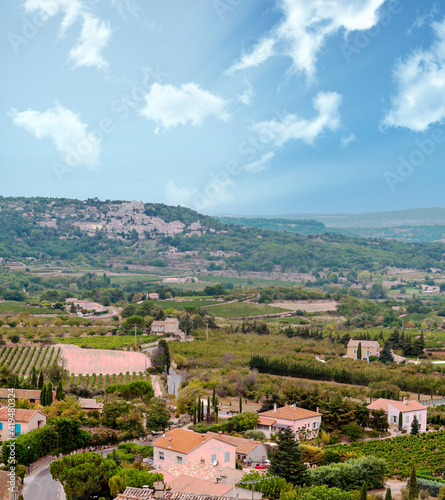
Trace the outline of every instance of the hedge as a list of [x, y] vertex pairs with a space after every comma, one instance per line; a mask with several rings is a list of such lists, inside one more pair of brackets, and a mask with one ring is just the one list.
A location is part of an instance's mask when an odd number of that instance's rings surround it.
[[386, 462], [382, 459], [372, 456], [367, 456], [356, 459], [352, 459], [345, 462], [328, 465], [309, 470], [312, 485], [325, 485], [345, 490], [359, 490], [365, 481], [369, 489], [383, 488], [386, 469]]
[[[430, 496], [437, 497], [439, 494], [440, 489], [444, 487], [444, 483], [442, 482], [421, 478], [417, 478], [417, 482], [419, 491], [423, 489], [423, 490], [427, 490]], [[409, 487], [410, 480], [408, 479], [407, 483], [407, 487]]]

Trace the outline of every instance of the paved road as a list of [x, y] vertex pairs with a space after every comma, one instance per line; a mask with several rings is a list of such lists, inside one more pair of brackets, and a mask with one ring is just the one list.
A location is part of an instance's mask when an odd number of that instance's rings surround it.
[[60, 482], [53, 479], [50, 473], [49, 467], [48, 467], [32, 475], [25, 478], [24, 497], [25, 500], [67, 500], [62, 486]]
[[178, 394], [178, 389], [181, 382], [181, 376], [177, 373], [176, 373], [172, 367], [170, 367], [169, 374], [167, 377], [168, 393], [170, 394], [174, 394], [176, 397]]

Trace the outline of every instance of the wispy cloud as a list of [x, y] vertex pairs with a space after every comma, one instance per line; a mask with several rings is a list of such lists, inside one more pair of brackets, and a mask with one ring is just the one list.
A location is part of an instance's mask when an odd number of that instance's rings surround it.
[[111, 37], [112, 31], [108, 24], [92, 14], [83, 1], [79, 0], [25, 0], [24, 6], [26, 12], [32, 12], [37, 11], [49, 18], [61, 14], [63, 15], [60, 28], [60, 37], [65, 36], [67, 29], [71, 27], [76, 21], [81, 20], [82, 25], [81, 32], [76, 44], [69, 54], [69, 59], [73, 62], [75, 67], [79, 67], [83, 66], [88, 67], [106, 68], [108, 64], [102, 56], [102, 52]]
[[316, 72], [316, 66], [317, 58], [328, 37], [333, 35], [342, 30], [346, 33], [357, 30], [366, 30], [375, 26], [379, 20], [379, 10], [386, 0], [344, 0], [340, 1], [324, 0], [313, 1], [303, 0], [276, 0], [283, 15], [282, 21], [256, 43], [250, 51], [243, 54], [228, 70], [228, 74], [258, 66], [274, 55], [289, 56], [292, 60], [291, 73], [303, 73], [309, 78], [313, 78]]
[[229, 120], [230, 115], [227, 109], [227, 102], [223, 99], [210, 93], [193, 83], [184, 84], [178, 88], [168, 84], [164, 85], [156, 83], [151, 86], [149, 93], [145, 97], [146, 102], [144, 107], [140, 112], [142, 115], [167, 129], [175, 126], [190, 124], [193, 126], [200, 126], [208, 117], [213, 116], [220, 120], [225, 121]]
[[430, 48], [426, 50], [415, 50], [407, 58], [399, 60], [395, 66], [393, 73], [394, 78], [398, 90], [396, 95], [391, 98], [391, 107], [386, 113], [381, 123], [382, 127], [404, 127], [416, 132], [425, 132], [432, 123], [445, 123], [445, 19], [440, 22], [431, 23], [435, 38]]
[[267, 162], [274, 158], [275, 154], [273, 152], [269, 152], [264, 154], [258, 159], [244, 166], [244, 169], [249, 172], [253, 173], [263, 171], [267, 168], [266, 167]]
[[63, 107], [58, 104], [54, 108], [41, 112], [29, 109], [22, 112], [12, 109], [9, 114], [15, 125], [24, 129], [39, 139], [50, 138], [54, 143], [57, 150], [61, 155], [62, 160], [69, 166], [75, 166], [84, 165], [88, 167], [93, 168], [99, 165], [99, 159], [101, 151], [101, 143], [99, 138], [95, 135], [87, 131], [87, 124], [83, 123], [78, 116], [70, 110]]
[[297, 140], [301, 140], [308, 144], [312, 144], [325, 130], [335, 131], [340, 127], [341, 121], [339, 109], [342, 100], [342, 96], [335, 92], [318, 92], [313, 101], [314, 110], [318, 111], [318, 115], [311, 119], [305, 119], [293, 114], [287, 114], [281, 121], [275, 120], [261, 122], [254, 125], [253, 129], [264, 138], [276, 146], [281, 146], [292, 139]]
[[247, 106], [251, 105], [254, 97], [255, 93], [252, 86], [249, 81], [245, 78], [245, 87], [242, 94], [241, 94], [237, 96], [238, 100], [243, 104]]
[[346, 148], [352, 143], [356, 141], [356, 137], [352, 132], [350, 135], [344, 136], [340, 138], [340, 146], [342, 149]]

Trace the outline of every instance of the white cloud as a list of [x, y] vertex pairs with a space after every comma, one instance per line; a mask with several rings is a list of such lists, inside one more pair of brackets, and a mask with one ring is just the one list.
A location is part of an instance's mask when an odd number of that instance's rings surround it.
[[252, 102], [255, 94], [252, 86], [248, 80], [246, 78], [245, 83], [245, 88], [243, 91], [243, 93], [237, 96], [238, 100], [243, 104], [247, 106], [249, 106]]
[[368, 30], [377, 24], [379, 20], [379, 10], [386, 0], [319, 0], [315, 1], [301, 0], [278, 0], [278, 4], [283, 14], [283, 20], [255, 45], [251, 51], [243, 54], [240, 59], [230, 67], [227, 73], [231, 73], [260, 65], [273, 55], [285, 55], [292, 59], [292, 73], [304, 72], [311, 79], [315, 74], [317, 58], [327, 38], [342, 30], [346, 33], [357, 30]]
[[95, 135], [87, 132], [87, 125], [81, 121], [79, 117], [70, 110], [63, 107], [57, 104], [54, 108], [41, 112], [30, 109], [22, 112], [17, 112], [15, 109], [11, 110], [10, 115], [15, 125], [24, 129], [32, 134], [39, 139], [48, 138], [52, 139], [64, 162], [68, 165], [72, 167], [83, 165], [93, 168], [99, 165], [99, 159], [101, 151], [101, 146], [100, 139]]
[[356, 141], [356, 137], [352, 132], [350, 135], [341, 137], [340, 140], [340, 147], [343, 149], [347, 147], [352, 143]]
[[314, 110], [318, 111], [318, 115], [311, 119], [300, 118], [296, 115], [290, 114], [286, 115], [281, 121], [274, 120], [257, 123], [252, 128], [261, 136], [263, 141], [273, 142], [276, 146], [281, 146], [288, 141], [292, 139], [299, 139], [311, 145], [325, 130], [334, 131], [340, 127], [341, 120], [340, 118], [339, 107], [341, 103], [342, 96], [335, 92], [318, 92], [313, 101]]
[[248, 164], [244, 166], [244, 169], [249, 172], [258, 172], [262, 171], [266, 169], [266, 163], [270, 160], [274, 158], [275, 154], [273, 152], [269, 152], [264, 154], [257, 160], [253, 161]]
[[228, 121], [230, 116], [226, 108], [228, 103], [225, 100], [210, 93], [202, 89], [194, 83], [184, 84], [177, 88], [169, 84], [163, 85], [155, 82], [151, 87], [149, 92], [145, 97], [146, 102], [144, 108], [139, 112], [144, 116], [149, 119], [166, 128], [170, 128], [189, 123], [193, 126], [198, 126], [202, 124], [207, 117], [214, 116], [219, 120]]
[[25, 11], [29, 13], [36, 11], [40, 12], [43, 16], [49, 18], [62, 14], [63, 18], [61, 22], [60, 32], [60, 36], [64, 36], [68, 28], [75, 22], [80, 19], [82, 23], [81, 33], [75, 45], [69, 54], [69, 59], [73, 61], [75, 67], [79, 67], [83, 66], [88, 67], [94, 66], [100, 68], [104, 68], [108, 65], [101, 53], [106, 46], [112, 33], [108, 24], [90, 13], [83, 1], [79, 0], [25, 0]]
[[100, 68], [104, 68], [108, 66], [101, 53], [107, 44], [112, 32], [108, 24], [93, 16], [85, 13], [81, 34], [75, 46], [70, 52], [70, 59], [74, 61], [75, 66], [79, 67], [82, 66], [88, 67], [93, 66]]
[[404, 127], [416, 132], [426, 131], [432, 123], [445, 123], [445, 20], [431, 24], [436, 38], [428, 50], [415, 50], [404, 60], [398, 61], [393, 72], [398, 91], [396, 95], [391, 98], [391, 107], [384, 117], [381, 123], [383, 127]]
[[68, 28], [75, 22], [84, 9], [83, 3], [79, 0], [26, 0], [24, 6], [26, 12], [40, 11], [45, 17], [53, 17], [62, 12], [64, 16], [61, 24], [61, 34], [63, 35]]

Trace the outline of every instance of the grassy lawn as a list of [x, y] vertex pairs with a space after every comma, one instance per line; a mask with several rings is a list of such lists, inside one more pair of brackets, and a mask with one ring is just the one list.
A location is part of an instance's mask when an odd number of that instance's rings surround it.
[[268, 305], [248, 303], [244, 302], [234, 302], [236, 303], [221, 304], [205, 307], [204, 310], [208, 313], [219, 317], [228, 318], [243, 317], [256, 316], [286, 312], [284, 309]]

